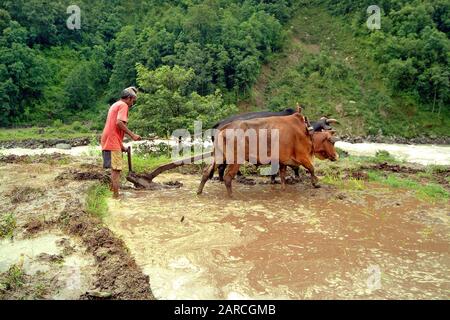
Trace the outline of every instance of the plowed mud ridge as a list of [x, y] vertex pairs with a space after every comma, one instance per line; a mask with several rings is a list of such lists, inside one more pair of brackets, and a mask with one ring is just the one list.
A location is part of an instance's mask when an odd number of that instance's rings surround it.
[[[87, 189], [98, 180], [106, 181], [105, 173], [98, 168], [95, 163], [80, 163], [78, 159], [60, 155], [32, 157], [23, 156], [19, 157], [9, 156], [0, 160], [0, 218], [12, 213], [16, 220], [16, 227], [11, 238], [0, 240], [0, 284], [0, 299], [153, 299], [149, 284], [149, 278], [142, 271], [130, 254], [124, 242], [115, 235], [97, 218], [84, 211], [84, 203]], [[11, 269], [14, 265], [20, 268], [23, 274], [18, 281], [11, 281]]]
[[[123, 195], [120, 201], [108, 199], [108, 214], [103, 221], [85, 211], [85, 201], [88, 188], [95, 184], [108, 182], [108, 177], [95, 158], [75, 158], [65, 155], [45, 156], [14, 156], [0, 157], [0, 218], [13, 214], [17, 222], [11, 238], [0, 239], [0, 299], [314, 299], [447, 299], [450, 286], [450, 204], [442, 199], [427, 200], [419, 198], [413, 190], [394, 188], [369, 181], [369, 173], [374, 170], [383, 175], [395, 174], [407, 177], [423, 174], [448, 190], [450, 169], [445, 167], [430, 173], [422, 166], [385, 163], [366, 163], [355, 169], [325, 167], [318, 169], [319, 178], [338, 170], [342, 184], [322, 183], [322, 189], [311, 188], [308, 175], [301, 175], [300, 179], [289, 178], [286, 192], [281, 192], [279, 184], [271, 184], [269, 178], [257, 176], [251, 168], [234, 182], [234, 200], [227, 199], [224, 185], [215, 178], [207, 183], [203, 195], [197, 197], [196, 192], [200, 178], [200, 167], [188, 166], [158, 176], [149, 190], [137, 189], [123, 178]], [[21, 278], [17, 279], [16, 270], [22, 270]]]

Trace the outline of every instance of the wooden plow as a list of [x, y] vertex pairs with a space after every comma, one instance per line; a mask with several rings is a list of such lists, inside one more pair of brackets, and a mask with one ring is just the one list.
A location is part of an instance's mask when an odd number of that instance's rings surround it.
[[161, 184], [153, 182], [153, 179], [162, 173], [184, 165], [188, 163], [192, 163], [212, 156], [212, 152], [210, 152], [175, 161], [159, 166], [152, 171], [148, 173], [138, 174], [134, 172], [132, 168], [131, 153], [131, 149], [129, 146], [127, 150], [128, 166], [129, 172], [126, 178], [129, 182], [133, 183], [136, 188], [141, 189], [148, 189], [152, 190], [161, 189], [180, 188], [182, 184], [178, 182], [172, 182]]

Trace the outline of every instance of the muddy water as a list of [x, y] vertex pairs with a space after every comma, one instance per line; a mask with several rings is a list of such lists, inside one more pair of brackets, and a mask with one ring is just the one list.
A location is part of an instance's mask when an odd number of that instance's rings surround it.
[[[57, 299], [76, 299], [90, 288], [94, 269], [94, 262], [93, 258], [77, 252], [82, 250], [75, 250], [80, 245], [74, 241], [69, 239], [59, 232], [52, 231], [30, 239], [8, 240], [9, 239], [0, 241], [0, 273], [5, 272], [13, 265], [21, 266], [24, 273], [29, 276], [33, 276], [38, 278], [40, 283], [52, 284], [53, 287], [57, 287], [60, 289], [54, 291], [52, 295], [46, 296], [46, 298]], [[63, 258], [62, 256], [64, 249], [62, 243], [74, 248], [72, 253]], [[53, 261], [47, 257], [62, 257]]]
[[[77, 299], [91, 288], [96, 270], [95, 261], [93, 257], [89, 255], [79, 239], [66, 235], [56, 227], [42, 227], [40, 231], [35, 234], [24, 234], [24, 226], [31, 221], [47, 222], [57, 219], [68, 201], [78, 197], [86, 187], [80, 186], [81, 182], [72, 181], [64, 182], [55, 181], [55, 177], [66, 169], [38, 163], [24, 165], [20, 164], [1, 164], [0, 169], [0, 219], [6, 213], [13, 213], [17, 225], [13, 233], [13, 239], [6, 239], [0, 240], [0, 273], [4, 273], [14, 265], [19, 266], [27, 278], [26, 283], [22, 288], [23, 292], [16, 296], [9, 296], [15, 299], [34, 299], [38, 298], [53, 299]], [[26, 190], [26, 196], [13, 202], [10, 198], [16, 194], [19, 190]], [[44, 289], [43, 296], [36, 297], [32, 294], [40, 287]]]
[[418, 200], [406, 191], [397, 192], [375, 185], [367, 186], [371, 191], [337, 190], [329, 185], [315, 191], [305, 184], [290, 185], [283, 194], [279, 186], [263, 185], [248, 186], [235, 184], [235, 200], [226, 200], [224, 186], [218, 182], [209, 182], [202, 197], [194, 194], [199, 181], [197, 176], [168, 173], [158, 177], [157, 182], [180, 180], [184, 185], [180, 190], [142, 191], [125, 193], [122, 201], [109, 200], [110, 215], [106, 224], [123, 239], [138, 263], [149, 276], [154, 296], [160, 299], [295, 299], [316, 298], [320, 299], [341, 298], [442, 298], [447, 299], [450, 288], [450, 208], [448, 203], [429, 204]]

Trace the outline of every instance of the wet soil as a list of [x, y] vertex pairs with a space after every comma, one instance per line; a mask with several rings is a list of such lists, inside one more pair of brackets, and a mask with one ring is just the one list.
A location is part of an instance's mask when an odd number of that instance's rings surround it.
[[197, 196], [195, 192], [199, 182], [199, 176], [176, 173], [165, 173], [154, 180], [160, 183], [176, 180], [184, 183], [180, 190], [126, 191], [122, 202], [110, 201], [107, 225], [123, 239], [137, 263], [150, 278], [153, 294], [160, 299], [239, 299], [243, 298], [330, 299], [447, 299], [450, 286], [450, 205], [446, 202], [430, 203], [418, 200], [411, 191], [389, 188], [363, 181], [364, 190], [353, 190], [351, 186], [340, 188], [324, 184], [321, 189], [314, 189], [307, 183], [290, 184], [283, 193], [278, 185], [265, 184], [268, 178], [251, 177], [256, 183], [251, 185], [234, 183], [235, 200], [225, 198], [225, 187], [218, 181], [208, 181], [203, 195]]
[[47, 148], [55, 147], [58, 144], [67, 144], [73, 147], [84, 146], [89, 145], [92, 139], [91, 137], [80, 137], [82, 138], [62, 139], [30, 139], [20, 140], [0, 141], [0, 148], [4, 148], [8, 149], [13, 148], [28, 148], [32, 149]]
[[15, 154], [7, 155], [0, 155], [0, 164], [8, 163], [11, 164], [13, 163], [20, 164], [39, 163], [56, 164], [63, 161], [70, 162], [68, 161], [73, 161], [73, 158], [67, 155], [59, 153], [54, 153], [50, 154], [44, 154], [32, 156], [26, 155], [13, 155]]
[[[432, 203], [417, 199], [412, 191], [394, 189], [368, 182], [367, 169], [413, 177], [425, 171], [424, 167], [389, 164], [367, 164], [361, 169], [341, 169], [342, 179], [358, 179], [364, 187], [357, 190], [345, 182], [340, 188], [322, 183], [322, 189], [313, 189], [306, 174], [297, 179], [290, 178], [286, 192], [282, 192], [278, 184], [272, 185], [269, 178], [250, 175], [239, 177], [234, 184], [235, 200], [226, 199], [224, 185], [217, 180], [209, 181], [202, 196], [195, 194], [200, 178], [201, 166], [185, 166], [157, 177], [153, 182], [159, 186], [171, 186], [149, 190], [138, 190], [133, 187], [123, 188], [123, 200], [108, 200], [109, 214], [104, 223], [84, 211], [85, 192], [92, 184], [107, 180], [97, 161], [48, 155], [10, 158], [0, 163], [0, 218], [12, 212], [18, 223], [13, 238], [0, 241], [0, 256], [9, 258], [0, 260], [0, 283], [7, 283], [9, 268], [18, 264], [23, 270], [23, 286], [0, 287], [0, 299], [153, 299], [153, 294], [160, 299], [242, 299], [246, 298], [327, 299], [447, 299], [450, 286], [450, 206], [448, 202], [439, 201]], [[445, 168], [432, 175], [446, 183], [449, 172]]]
[[[0, 164], [0, 220], [9, 214], [13, 214], [16, 224], [12, 239], [0, 239], [0, 299], [153, 299], [148, 278], [136, 264], [122, 240], [118, 239], [100, 220], [84, 211], [84, 201], [87, 189], [99, 180], [105, 180], [96, 162], [86, 163], [93, 160], [87, 159], [82, 163], [70, 158], [71, 163], [65, 165], [52, 156], [10, 158]], [[12, 278], [11, 271], [20, 269], [20, 279]]]

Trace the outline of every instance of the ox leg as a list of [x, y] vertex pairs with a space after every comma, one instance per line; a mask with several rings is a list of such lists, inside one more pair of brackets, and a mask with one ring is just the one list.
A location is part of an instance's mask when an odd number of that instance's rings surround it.
[[299, 182], [300, 182], [300, 172], [299, 174], [300, 167], [298, 166], [292, 166], [291, 168], [293, 169], [294, 173], [294, 181]]
[[211, 171], [208, 178], [209, 180], [213, 179], [214, 175], [214, 171], [216, 170], [211, 170]]
[[224, 177], [226, 166], [226, 164], [222, 164], [218, 166], [219, 176], [219, 181], [224, 181]]
[[296, 167], [292, 167], [293, 171], [294, 171], [295, 177], [300, 178], [299, 169], [299, 168], [297, 165]]
[[276, 175], [271, 175], [271, 184], [276, 184], [276, 176], [278, 175], [274, 174]]
[[281, 186], [281, 190], [284, 191], [286, 190], [286, 169], [287, 169], [286, 165], [284, 165], [280, 164], [279, 173], [280, 171]]
[[315, 172], [314, 167], [312, 163], [308, 161], [308, 162], [303, 163], [302, 165], [309, 171], [311, 175], [311, 179], [312, 185], [316, 188], [320, 188], [319, 180], [315, 174]]
[[197, 192], [198, 195], [202, 194], [203, 190], [204, 187], [208, 179], [209, 179], [212, 171], [213, 174], [215, 166], [215, 165], [216, 164], [212, 163], [205, 169], [203, 175], [202, 174], [202, 179]]
[[224, 182], [227, 189], [228, 196], [231, 198], [232, 198], [232, 181], [235, 176], [239, 170], [240, 165], [238, 164], [231, 164], [233, 165], [228, 165], [228, 169], [224, 177]]

